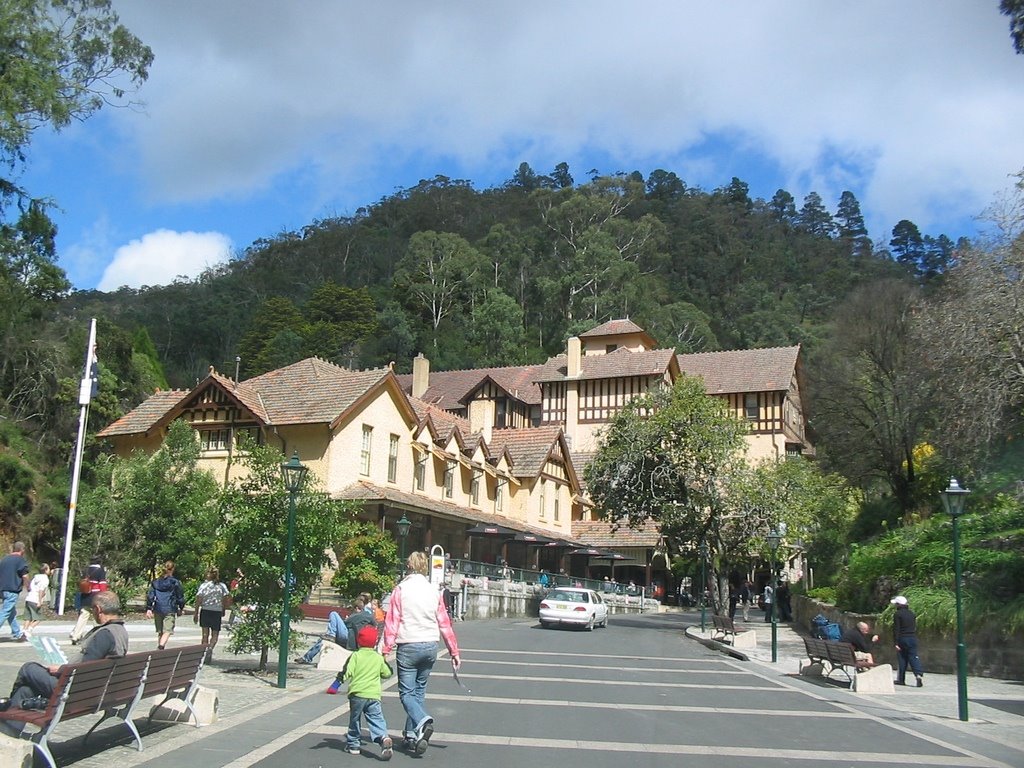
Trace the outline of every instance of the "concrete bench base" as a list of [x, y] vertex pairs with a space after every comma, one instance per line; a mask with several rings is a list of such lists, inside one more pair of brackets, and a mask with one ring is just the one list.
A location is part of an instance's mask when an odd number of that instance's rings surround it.
[[219, 703], [218, 692], [214, 689], [197, 686], [191, 704], [198, 718], [197, 724], [181, 698], [171, 699], [160, 706], [154, 706], [149, 715], [154, 721], [163, 722], [183, 722], [202, 726], [216, 723]]
[[757, 633], [752, 629], [747, 631], [739, 632], [734, 635], [731, 643], [734, 648], [741, 649], [752, 649], [757, 647]]
[[881, 694], [895, 694], [892, 665], [883, 664], [855, 674], [851, 690], [858, 693]]
[[351, 653], [349, 650], [329, 641], [324, 641], [317, 665], [317, 670], [322, 670], [336, 672], [340, 672]]
[[818, 677], [824, 675], [824, 667], [822, 663], [818, 662], [809, 662], [803, 659], [799, 661], [800, 666], [799, 671], [799, 676]]
[[24, 739], [16, 738], [6, 734], [0, 733], [0, 768], [33, 768], [33, 753], [34, 747], [32, 743]]

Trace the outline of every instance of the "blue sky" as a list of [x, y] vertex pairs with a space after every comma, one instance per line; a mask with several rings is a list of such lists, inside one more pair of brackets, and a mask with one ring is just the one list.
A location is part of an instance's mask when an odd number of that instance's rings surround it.
[[996, 0], [923, 0], [822, 3], [817, 1], [709, 3], [522, 0], [505, 4], [462, 1], [367, 3], [249, 1], [136, 3], [114, 0], [122, 21], [153, 49], [156, 57], [138, 109], [109, 109], [58, 134], [37, 133], [21, 183], [55, 201], [60, 264], [81, 289], [164, 284], [229, 258], [255, 241], [327, 216], [344, 215], [435, 174], [471, 180], [479, 189], [506, 181], [523, 160], [543, 174], [564, 160], [578, 182], [594, 167], [602, 172], [673, 170], [689, 185], [711, 190], [739, 176], [762, 198], [787, 188], [800, 204], [807, 193], [816, 190], [832, 210], [846, 188], [858, 195], [873, 240], [886, 242], [896, 221], [910, 218], [927, 234], [975, 235], [977, 216], [1011, 185], [1010, 175], [1024, 168], [1024, 56], [1015, 55]]

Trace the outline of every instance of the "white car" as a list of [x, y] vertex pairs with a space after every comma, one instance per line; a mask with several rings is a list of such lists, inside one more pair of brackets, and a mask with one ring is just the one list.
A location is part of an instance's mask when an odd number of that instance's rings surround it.
[[539, 614], [541, 627], [546, 628], [561, 624], [584, 627], [590, 632], [595, 626], [608, 627], [608, 607], [601, 595], [590, 589], [562, 587], [553, 589], [541, 600]]

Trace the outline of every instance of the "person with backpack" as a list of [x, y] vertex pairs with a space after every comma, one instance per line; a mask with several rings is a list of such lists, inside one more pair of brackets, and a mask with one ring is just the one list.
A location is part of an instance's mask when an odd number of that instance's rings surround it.
[[77, 621], [69, 636], [72, 645], [77, 645], [87, 633], [87, 625], [94, 620], [92, 609], [92, 600], [97, 594], [108, 591], [107, 576], [99, 555], [94, 555], [78, 585], [76, 600], [79, 613]]
[[146, 617], [155, 619], [155, 626], [158, 637], [158, 649], [164, 649], [174, 631], [176, 617], [183, 613], [185, 603], [183, 590], [181, 582], [174, 576], [175, 566], [173, 561], [168, 560], [163, 567], [163, 575], [152, 581], [147, 594], [147, 606]]

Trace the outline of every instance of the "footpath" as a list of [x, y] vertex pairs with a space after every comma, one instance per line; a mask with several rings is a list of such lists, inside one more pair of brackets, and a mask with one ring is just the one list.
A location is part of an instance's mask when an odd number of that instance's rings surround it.
[[[201, 684], [218, 692], [218, 721], [198, 729], [188, 724], [147, 724], [144, 719], [137, 721], [146, 749], [139, 753], [121, 722], [109, 720], [83, 744], [83, 737], [96, 718], [84, 717], [61, 724], [50, 743], [59, 767], [92, 768], [181, 765], [174, 755], [194, 754], [196, 745], [202, 745], [203, 763], [189, 762], [195, 768], [214, 766], [242, 768], [278, 754], [295, 741], [297, 734], [307, 733], [346, 714], [346, 697], [323, 695], [334, 674], [292, 661], [324, 628], [324, 622], [307, 620], [292, 624], [295, 649], [290, 655], [286, 690], [276, 688], [276, 650], [271, 650], [267, 672], [257, 672], [258, 657], [227, 653], [225, 636], [202, 673]], [[757, 632], [756, 648], [734, 652], [710, 640], [710, 631], [701, 633], [698, 611], [679, 612], [682, 641], [701, 642], [756, 666], [765, 676], [775, 676], [792, 685], [822, 685], [825, 691], [886, 717], [921, 718], [960, 731], [965, 738], [981, 738], [1024, 750], [1024, 682], [971, 677], [968, 681], [970, 721], [958, 721], [956, 678], [952, 675], [926, 674], [924, 688], [897, 688], [894, 695], [859, 695], [838, 686], [797, 676], [804, 651], [802, 637], [786, 624], [777, 626], [777, 662], [771, 663], [771, 627], [762, 620], [736, 626]], [[5, 695], [21, 664], [37, 658], [29, 644], [12, 642], [6, 635], [0, 639], [0, 687]], [[129, 621], [130, 648], [135, 651], [155, 646], [156, 637], [151, 621]], [[67, 640], [71, 622], [45, 621], [36, 634], [54, 636], [70, 652]], [[199, 642], [199, 630], [190, 621], [180, 624], [170, 645], [190, 645]]]
[[803, 637], [788, 624], [777, 624], [776, 663], [771, 661], [771, 625], [758, 613], [751, 612], [751, 621], [745, 623], [738, 616], [735, 624], [738, 631], [754, 630], [757, 636], [755, 648], [734, 650], [711, 640], [711, 618], [708, 614], [704, 633], [700, 629], [700, 613], [690, 609], [690, 621], [696, 620], [696, 625], [687, 628], [686, 633], [688, 637], [741, 659], [757, 664], [768, 674], [808, 684], [843, 690], [851, 701], [876, 707], [882, 712], [902, 716], [911, 715], [1019, 749], [1024, 749], [1024, 681], [1003, 680], [973, 676], [967, 678], [968, 704], [968, 722], [959, 720], [957, 678], [952, 674], [924, 673], [924, 687], [918, 688], [911, 684], [904, 687], [896, 686], [893, 694], [856, 694], [846, 690], [845, 678], [838, 673], [833, 676], [834, 683], [799, 676], [800, 665], [807, 663]]

